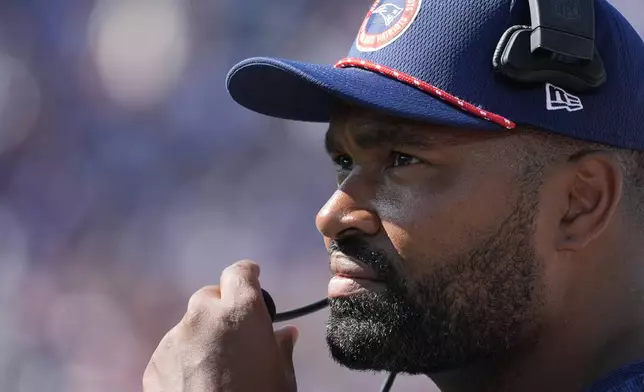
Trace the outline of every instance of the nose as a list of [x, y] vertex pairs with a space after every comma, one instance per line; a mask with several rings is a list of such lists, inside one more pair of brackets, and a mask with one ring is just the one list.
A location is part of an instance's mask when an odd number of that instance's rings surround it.
[[355, 235], [375, 235], [380, 230], [381, 224], [380, 220], [376, 212], [369, 206], [368, 197], [355, 189], [346, 186], [337, 190], [321, 209], [316, 218], [316, 225], [321, 234], [328, 239], [339, 239]]

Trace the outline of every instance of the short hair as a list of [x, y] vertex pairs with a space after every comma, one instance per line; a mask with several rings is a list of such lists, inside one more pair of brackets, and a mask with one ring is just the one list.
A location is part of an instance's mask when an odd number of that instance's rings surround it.
[[543, 170], [554, 164], [577, 159], [594, 152], [605, 152], [614, 156], [621, 167], [624, 179], [623, 194], [624, 198], [622, 206], [628, 214], [633, 216], [637, 224], [644, 224], [644, 151], [625, 149], [599, 143], [590, 142], [572, 138], [530, 127], [523, 127], [519, 130], [526, 134], [525, 145], [525, 158], [528, 165]]

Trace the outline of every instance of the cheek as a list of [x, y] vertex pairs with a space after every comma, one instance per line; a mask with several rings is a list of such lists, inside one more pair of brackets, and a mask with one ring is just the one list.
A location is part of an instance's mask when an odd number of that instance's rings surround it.
[[566, 216], [568, 196], [566, 190], [565, 180], [556, 177], [545, 180], [539, 193], [539, 211], [537, 215], [534, 240], [537, 257], [543, 262], [543, 282], [546, 289], [546, 301], [550, 304], [549, 311], [560, 312], [566, 312], [559, 306], [564, 306], [571, 283], [579, 278], [578, 264], [567, 261], [568, 253], [559, 251], [558, 245], [562, 239], [562, 234], [560, 230], [561, 220]]
[[431, 270], [436, 263], [446, 263], [471, 252], [477, 245], [482, 243], [495, 233], [514, 209], [518, 195], [510, 180], [505, 180], [501, 177], [489, 178], [490, 176], [474, 175], [468, 178], [462, 178], [445, 186], [438, 186], [428, 183], [413, 187], [388, 187], [386, 192], [381, 192], [376, 207], [382, 221], [383, 228], [396, 251], [402, 257], [403, 269], [413, 276]]

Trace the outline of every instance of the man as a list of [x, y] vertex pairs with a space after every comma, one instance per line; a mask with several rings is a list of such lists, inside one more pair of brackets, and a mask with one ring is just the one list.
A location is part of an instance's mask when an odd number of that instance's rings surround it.
[[[521, 392], [552, 391], [644, 391], [644, 306], [644, 129], [644, 43], [624, 18], [604, 0], [591, 1], [557, 0], [530, 3], [526, 0], [377, 0], [362, 24], [349, 56], [334, 67], [263, 58], [243, 61], [229, 73], [228, 88], [235, 101], [259, 113], [295, 120], [330, 122], [326, 146], [338, 170], [338, 189], [319, 213], [316, 222], [329, 251], [334, 275], [329, 284], [330, 312], [326, 338], [334, 360], [351, 369], [426, 374], [445, 392], [470, 391]], [[259, 268], [245, 260], [224, 270], [219, 285], [202, 289], [191, 298], [185, 318], [162, 340], [144, 375], [144, 391], [296, 391], [295, 376], [291, 355], [297, 331], [290, 327], [274, 332], [258, 284]], [[590, 21], [597, 34], [589, 33], [591, 56], [580, 62], [559, 62], [584, 45], [566, 45], [572, 34], [546, 43], [552, 47], [565, 46], [555, 57], [536, 54], [530, 60], [538, 69], [525, 72], [503, 56], [510, 47], [538, 27], [526, 27], [537, 12], [545, 20], [550, 12], [562, 23], [554, 34]], [[550, 34], [544, 21], [541, 34]]]

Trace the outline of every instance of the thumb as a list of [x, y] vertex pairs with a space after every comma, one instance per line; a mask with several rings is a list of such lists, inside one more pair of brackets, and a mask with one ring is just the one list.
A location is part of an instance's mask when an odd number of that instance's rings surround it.
[[293, 326], [286, 326], [275, 331], [275, 337], [280, 350], [284, 367], [292, 386], [296, 386], [295, 379], [295, 374], [293, 360], [293, 353], [295, 344], [299, 336], [299, 332], [297, 328]]

